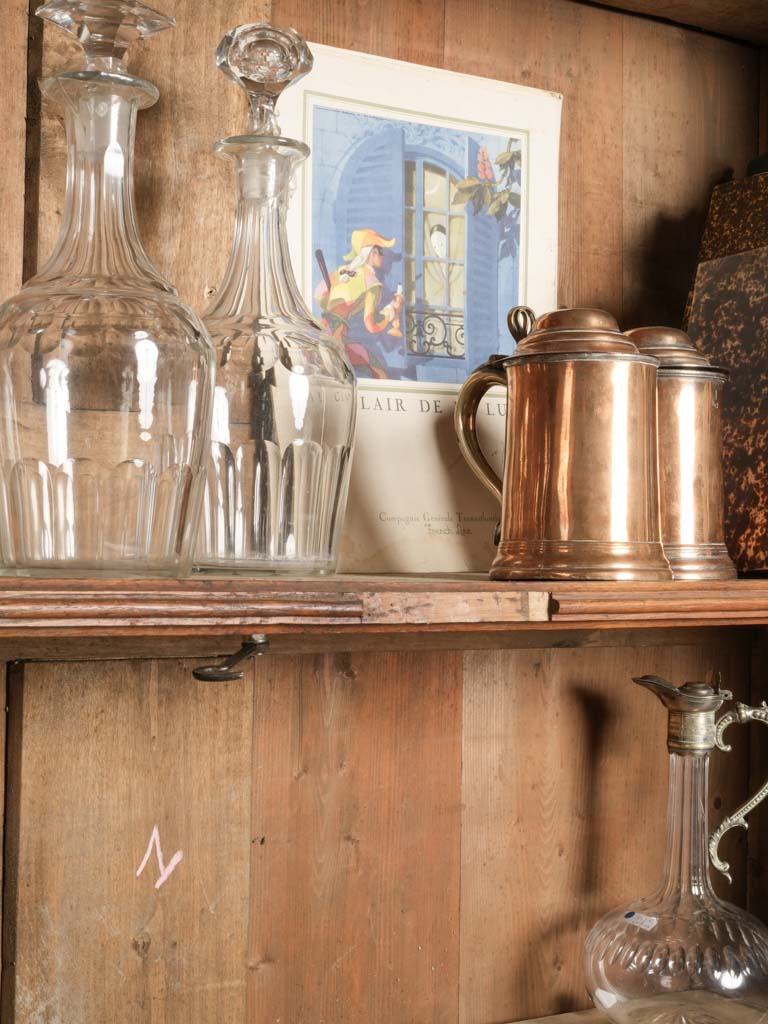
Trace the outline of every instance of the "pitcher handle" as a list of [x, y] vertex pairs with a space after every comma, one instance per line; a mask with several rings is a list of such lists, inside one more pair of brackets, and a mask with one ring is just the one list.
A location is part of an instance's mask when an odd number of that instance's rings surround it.
[[502, 481], [491, 467], [481, 449], [477, 434], [477, 411], [481, 400], [490, 388], [499, 384], [506, 388], [507, 380], [502, 364], [507, 357], [498, 355], [481, 366], [468, 376], [458, 394], [454, 417], [454, 424], [461, 452], [474, 473], [501, 504], [502, 500]]
[[[731, 815], [727, 816], [709, 837], [709, 854], [712, 865], [723, 874], [732, 883], [729, 863], [721, 860], [718, 854], [718, 846], [725, 833], [736, 827], [749, 828], [745, 817], [760, 804], [768, 795], [768, 780], [757, 793], [742, 805]], [[721, 717], [716, 726], [715, 736], [716, 746], [727, 753], [733, 748], [723, 741], [723, 733], [728, 726], [736, 723], [745, 724], [751, 721], [761, 721], [768, 726], [768, 705], [764, 701], [761, 706], [756, 708], [739, 703], [731, 710]]]

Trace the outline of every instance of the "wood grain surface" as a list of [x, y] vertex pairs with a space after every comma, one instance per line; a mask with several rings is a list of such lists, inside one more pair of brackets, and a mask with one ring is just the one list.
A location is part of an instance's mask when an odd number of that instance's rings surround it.
[[[201, 634], [218, 615], [218, 643], [287, 614], [282, 652], [249, 665], [240, 684], [197, 684], [188, 662], [135, 660], [31, 664], [13, 670], [5, 854], [2, 1013], [3, 1024], [123, 1024], [488, 1024], [583, 1007], [579, 968], [583, 930], [613, 902], [656, 876], [663, 825], [666, 775], [662, 711], [627, 681], [639, 671], [665, 672], [677, 682], [721, 667], [735, 691], [746, 692], [750, 633], [689, 634], [685, 644], [650, 646], [649, 627], [663, 624], [668, 640], [699, 621], [765, 621], [767, 595], [750, 584], [730, 592], [718, 611], [711, 589], [670, 602], [671, 590], [626, 593], [558, 584], [553, 622], [520, 622], [522, 650], [471, 651], [473, 643], [506, 645], [526, 588], [435, 581], [350, 587], [344, 579], [329, 587], [275, 586], [268, 602], [247, 583], [242, 601], [230, 585], [193, 596], [194, 583], [94, 591], [23, 581], [4, 605], [7, 639], [31, 629], [26, 656], [74, 656], [64, 636], [69, 629], [88, 657], [131, 654], [121, 643], [211, 643]], [[177, 28], [136, 46], [130, 67], [159, 86], [161, 102], [139, 116], [136, 176], [139, 219], [148, 251], [186, 299], [201, 310], [221, 277], [233, 231], [230, 170], [210, 153], [213, 141], [244, 126], [244, 100], [214, 67], [213, 50], [226, 28], [263, 17], [294, 25], [311, 40], [562, 91], [560, 298], [564, 304], [604, 305], [629, 325], [682, 314], [697, 218], [707, 204], [709, 183], [752, 156], [759, 126], [758, 49], [564, 0], [479, 5], [468, 0], [396, 0], [386, 5], [270, 0], [176, 0]], [[50, 251], [60, 222], [65, 159], [61, 126], [46, 112], [38, 154], [30, 123], [28, 181], [40, 186], [25, 197], [27, 268]], [[20, 150], [4, 120], [3, 139], [12, 146], [1, 176], [2, 242], [12, 254], [0, 272], [18, 276]], [[713, 772], [712, 800], [730, 807], [746, 788], [746, 754]], [[51, 71], [71, 55], [61, 33], [48, 29], [32, 38], [30, 65]], [[135, 877], [156, 824], [167, 865], [176, 850], [184, 856], [159, 889], [156, 854]], [[366, 614], [370, 651], [299, 654], [306, 643], [360, 644]], [[13, 0], [15, 66], [1, 71], [18, 91], [21, 2]], [[611, 614], [616, 646], [643, 636], [637, 647], [601, 646]], [[404, 634], [394, 636], [399, 603], [410, 608]], [[436, 650], [384, 650], [424, 639]], [[743, 869], [745, 846], [727, 853]], [[35, 108], [21, 92], [12, 109]]]
[[[267, 656], [250, 665], [241, 684], [194, 684], [188, 662], [124, 662], [24, 666], [21, 725], [10, 807], [15, 839], [8, 848], [7, 1022], [33, 1024], [42, 1019], [177, 1024], [228, 1022], [483, 1024], [586, 1006], [581, 977], [581, 946], [587, 926], [620, 899], [651, 887], [660, 870], [666, 798], [665, 715], [650, 695], [631, 685], [630, 675], [652, 670], [680, 682], [722, 669], [729, 687], [746, 696], [750, 651], [724, 640], [690, 647], [458, 652], [409, 652]], [[714, 765], [710, 804], [724, 814], [746, 791], [749, 752], [744, 744]], [[184, 857], [159, 890], [156, 855], [136, 879], [154, 825], [158, 825], [166, 866], [179, 848]], [[733, 898], [744, 900], [745, 837], [728, 837], [727, 858], [739, 868]]]
[[[588, 929], [600, 916], [624, 900], [651, 893], [661, 877], [665, 831], [667, 777], [666, 714], [650, 694], [631, 683], [631, 676], [650, 671], [676, 682], [711, 678], [717, 668], [740, 695], [748, 693], [749, 663], [745, 648], [704, 646], [697, 649], [668, 647], [638, 651], [618, 650], [467, 653], [465, 662], [463, 736], [460, 1024], [517, 1019], [589, 1006], [583, 982], [583, 941]], [[716, 763], [709, 806], [732, 807], [746, 790], [749, 752], [743, 744], [726, 764]], [[744, 900], [743, 870], [729, 899]]]
[[[458, 577], [424, 577], [400, 578], [339, 576], [331, 578], [253, 578], [162, 580], [9, 580], [7, 588], [0, 586], [0, 637], [35, 636], [59, 639], [102, 636], [162, 637], [191, 635], [234, 636], [272, 628], [303, 632], [313, 626], [320, 628], [351, 626], [373, 630], [405, 630], [503, 627], [515, 622], [549, 622], [549, 593], [545, 587], [519, 588]], [[768, 622], [768, 591], [766, 587], [766, 609]]]
[[[0, 124], [0, 137], [2, 141], [2, 158], [0, 162], [0, 303], [19, 289], [23, 278], [25, 203], [25, 165], [27, 134], [27, 49], [28, 3], [24, 0], [6, 0], [2, 12], [3, 36], [3, 58], [0, 62], [0, 100], [2, 104], [2, 120]], [[0, 765], [6, 765], [6, 666], [0, 662], [0, 707], [4, 711], [0, 731]], [[6, 946], [3, 942], [3, 969], [0, 981], [0, 1015], [4, 1020], [3, 1007], [5, 1000], [13, 998], [13, 973], [6, 970]], [[4, 850], [6, 819], [5, 813], [0, 820], [0, 850]], [[5, 804], [5, 771], [1, 771], [0, 798]], [[3, 867], [0, 863], [0, 885], [4, 886]]]
[[685, 309], [679, 298], [688, 293], [694, 278], [712, 187], [730, 177], [743, 177], [747, 161], [757, 154], [757, 122], [748, 130], [745, 114], [751, 119], [760, 116], [753, 100], [760, 95], [760, 74], [756, 51], [724, 40], [641, 19], [624, 19], [623, 134], [623, 295], [625, 324], [645, 325], [658, 322], [680, 327]]
[[768, 43], [768, 8], [762, 0], [594, 0], [599, 4], [680, 23], [682, 25], [698, 27], [707, 31], [764, 45]]
[[2, 102], [2, 159], [0, 163], [0, 303], [17, 290], [22, 280], [24, 224], [27, 81], [27, 39], [28, 5], [26, 0], [6, 0], [3, 6], [3, 58], [0, 64], [0, 98]]
[[[234, 192], [230, 166], [213, 155], [212, 147], [219, 138], [243, 131], [246, 124], [247, 102], [242, 92], [215, 67], [214, 51], [225, 31], [239, 23], [270, 18], [270, 0], [178, 0], [166, 6], [176, 18], [176, 27], [132, 46], [128, 59], [129, 71], [157, 84], [161, 95], [157, 105], [139, 114], [136, 147], [136, 202], [140, 233], [152, 260], [196, 309], [204, 309], [223, 274], [232, 240]], [[41, 151], [39, 235], [37, 241], [38, 260], [43, 261], [51, 251], [60, 225], [64, 185], [64, 134], [60, 123], [44, 104]], [[61, 30], [46, 25], [42, 65], [48, 75], [72, 59], [74, 47]]]
[[542, 1017], [530, 1020], [523, 1024], [608, 1024], [608, 1018], [596, 1010], [559, 1014], [554, 1016]]
[[[252, 689], [240, 684], [195, 684], [185, 663], [133, 662], [26, 666], [23, 677], [22, 739], [16, 783], [18, 833], [14, 858], [6, 865], [18, 898], [8, 912], [14, 915], [15, 994], [2, 1020], [19, 1024], [55, 1021], [122, 1024], [156, 1021], [200, 1022], [245, 1020], [251, 773]], [[155, 850], [140, 878], [135, 875], [157, 825], [166, 867], [178, 849], [184, 857], [158, 890], [160, 872]]]
[[[513, 6], [478, 5], [469, 0], [398, 1], [353, 17], [343, 4], [297, 0], [232, 4], [220, 0], [200, 6], [181, 0], [175, 6], [178, 27], [135, 47], [131, 68], [159, 84], [161, 101], [138, 118], [136, 182], [140, 227], [150, 255], [198, 310], [204, 307], [222, 275], [232, 232], [232, 197], [229, 169], [210, 152], [215, 139], [243, 128], [244, 108], [240, 92], [215, 69], [212, 51], [226, 27], [271, 14], [276, 23], [292, 24], [310, 40], [561, 92], [564, 97], [561, 153], [559, 299], [562, 305], [590, 305], [608, 308], [626, 325], [681, 321], [711, 185], [729, 173], [741, 174], [758, 141], [760, 50], [566, 0], [517, 0]], [[39, 245], [40, 259], [51, 250], [59, 222], [63, 189], [63, 139], [60, 125], [47, 113], [43, 121]], [[71, 52], [60, 32], [46, 28], [45, 69], [59, 66]]]
[[0, 588], [0, 653], [19, 658], [50, 659], [56, 655], [80, 657], [104, 651], [96, 642], [135, 639], [146, 655], [174, 654], [169, 644], [176, 639], [176, 653], [194, 653], [196, 643], [206, 636], [232, 648], [253, 632], [296, 638], [311, 649], [340, 648], [346, 636], [353, 647], [365, 634], [379, 638], [379, 646], [397, 646], [391, 638], [433, 633], [432, 647], [461, 646], [446, 641], [452, 632], [463, 635], [465, 644], [488, 646], [487, 634], [499, 634], [498, 646], [516, 645], [510, 636], [518, 629], [525, 634], [518, 646], [540, 643], [582, 645], [579, 634], [608, 630], [673, 631], [688, 627], [768, 625], [768, 582], [761, 580], [647, 583], [563, 582], [498, 583], [463, 577], [372, 577], [344, 575], [332, 578], [139, 580], [5, 580]]
[[459, 868], [461, 833], [461, 654], [394, 654], [260, 660], [256, 668], [251, 924], [249, 950], [249, 1021], [329, 1022], [347, 1024], [380, 1021], [456, 1022], [459, 945]]
[[[616, 628], [558, 628], [549, 625], [544, 631], [534, 625], [530, 627], [502, 625], [481, 630], [461, 628], [398, 631], [383, 626], [373, 631], [344, 627], [326, 627], [316, 630], [269, 632], [269, 653], [274, 654], [309, 654], [400, 651], [515, 650], [539, 649], [545, 646], [564, 649], [587, 647], [656, 647], [666, 644], [693, 646], [719, 638], [730, 639], [749, 648], [753, 631], [761, 627], [743, 626], [684, 626]], [[99, 635], [84, 637], [0, 637], [0, 661], [47, 662], [97, 661], [121, 659], [195, 659], [196, 666], [217, 663], [240, 648], [245, 636], [236, 628], [232, 634], [153, 635], [148, 637]]]
[[622, 305], [622, 19], [604, 11], [559, 0], [522, 0], [507, 8], [505, 17], [495, 5], [478, 5], [469, 0], [447, 0], [445, 66], [456, 71], [499, 78], [563, 94], [560, 171], [558, 303], [568, 306], [590, 305], [605, 308], [620, 316]]

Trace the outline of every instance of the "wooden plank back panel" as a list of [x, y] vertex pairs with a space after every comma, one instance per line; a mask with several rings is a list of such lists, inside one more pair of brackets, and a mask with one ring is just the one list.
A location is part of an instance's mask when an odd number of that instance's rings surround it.
[[[275, 22], [294, 25], [311, 40], [563, 92], [564, 98], [561, 160], [559, 294], [561, 304], [605, 306], [632, 325], [650, 321], [679, 322], [684, 306], [710, 186], [732, 168], [739, 175], [757, 143], [759, 109], [759, 51], [755, 48], [565, 0], [521, 0], [501, 8], [459, 0], [417, 4], [402, 1], [353, 17], [344, 5], [288, 0], [228, 3], [223, 0], [203, 5], [181, 0], [176, 4], [177, 28], [137, 47], [131, 68], [159, 84], [159, 105], [140, 115], [137, 137], [137, 198], [142, 235], [153, 258], [195, 308], [203, 309], [222, 274], [232, 234], [232, 195], [229, 169], [210, 152], [213, 140], [243, 126], [244, 106], [240, 93], [214, 68], [213, 50], [224, 30], [240, 21], [272, 16]], [[39, 256], [49, 253], [60, 221], [63, 184], [63, 134], [49, 111], [43, 120]], [[45, 70], [59, 66], [72, 51], [58, 30], [46, 29]]]
[[276, 24], [294, 26], [310, 41], [437, 67], [442, 66], [446, 8], [446, 0], [395, 0], [385, 5], [368, 5], [356, 16], [350, 16], [350, 9], [343, 5], [330, 2], [311, 3], [306, 0], [272, 0], [272, 17]]
[[725, 36], [743, 39], [758, 43], [768, 44], [768, 12], [762, 0], [618, 0], [594, 0], [598, 3], [636, 13], [665, 19], [696, 27]]
[[[7, 868], [15, 874], [19, 895], [15, 911], [15, 998], [8, 1024], [34, 1024], [39, 1021], [126, 1024], [177, 1022], [243, 1021], [245, 1013], [250, 814], [251, 689], [241, 684], [195, 684], [186, 662], [132, 662], [25, 666], [20, 777], [14, 781], [18, 799], [18, 860]], [[156, 826], [166, 870], [179, 850], [183, 856], [165, 882], [155, 846], [140, 877], [136, 877]]]
[[277, 1020], [301, 1024], [367, 1024], [374, 1021], [452, 1024], [457, 1020], [461, 793], [461, 653], [427, 652], [263, 658], [257, 664], [255, 707], [251, 927], [249, 966], [249, 1024]]
[[6, 0], [3, 6], [3, 59], [0, 63], [0, 96], [2, 100], [2, 147], [3, 157], [0, 163], [0, 303], [20, 287], [22, 277], [24, 220], [27, 83], [27, 17], [28, 5], [26, 0]]
[[1, 785], [3, 814], [0, 820], [0, 848], [2, 855], [0, 866], [0, 893], [0, 941], [2, 948], [0, 979], [0, 1021], [12, 1020], [10, 1009], [13, 1005], [15, 994], [15, 922], [18, 897], [18, 878], [13, 874], [9, 879], [6, 874], [6, 863], [10, 860], [17, 862], [19, 829], [18, 814], [18, 794], [13, 788], [19, 777], [19, 772], [15, 769], [19, 762], [21, 747], [21, 738], [19, 730], [20, 715], [12, 715], [9, 705], [11, 694], [20, 687], [13, 685], [21, 673], [18, 665], [3, 664], [0, 686], [4, 712], [0, 749], [3, 768]]
[[612, 13], [559, 0], [521, 0], [500, 10], [496, 5], [479, 5], [470, 0], [448, 0], [446, 11], [445, 65], [452, 70], [502, 79], [563, 93], [560, 175], [559, 234], [559, 302], [563, 305], [592, 305], [620, 312], [622, 299], [621, 259], [622, 239], [622, 19]]
[[[660, 872], [667, 785], [663, 710], [628, 679], [642, 670], [664, 674], [678, 683], [722, 668], [729, 685], [746, 696], [749, 672], [747, 647], [710, 641], [698, 647], [542, 649], [486, 652], [409, 651], [267, 656], [251, 664], [243, 683], [196, 685], [187, 662], [131, 662], [25, 666], [20, 756], [11, 788], [17, 829], [8, 892], [18, 883], [5, 948], [15, 961], [15, 996], [8, 1024], [35, 1024], [39, 1019], [179, 1024], [290, 1022], [484, 1024], [585, 1007], [581, 962], [584, 932], [612, 904], [651, 888]], [[716, 763], [710, 802], [724, 813], [747, 791], [747, 736], [734, 753]], [[156, 850], [139, 879], [135, 876], [157, 824], [166, 867], [178, 849], [184, 857], [159, 889]], [[728, 838], [726, 856], [739, 869], [732, 897], [744, 898], [745, 836]]]
[[[138, 115], [136, 150], [136, 204], [141, 237], [153, 261], [197, 310], [204, 309], [222, 276], [229, 253], [233, 230], [234, 189], [230, 164], [213, 156], [212, 147], [219, 138], [244, 131], [247, 121], [247, 103], [243, 93], [216, 68], [214, 51], [225, 31], [239, 23], [270, 19], [270, 0], [181, 0], [166, 6], [177, 19], [176, 27], [144, 43], [138, 42], [130, 52], [128, 65], [130, 72], [154, 82], [161, 92], [159, 103]], [[63, 128], [49, 104], [43, 104], [38, 261], [43, 262], [52, 250], [60, 226], [64, 187], [65, 149]], [[53, 73], [75, 57], [77, 47], [59, 28], [45, 26], [43, 64], [45, 74]]]
[[655, 322], [679, 325], [693, 272], [711, 186], [729, 173], [743, 174], [747, 159], [755, 153], [759, 105], [759, 54], [755, 48], [563, 0], [517, 2], [501, 11], [489, 4], [479, 8], [469, 0], [447, 0], [445, 65], [454, 70], [489, 75], [564, 94], [561, 146], [559, 300], [562, 305], [594, 305], [610, 309], [627, 326]]
[[744, 175], [747, 161], [757, 154], [760, 86], [759, 54], [753, 48], [639, 18], [622, 18], [624, 55], [623, 165], [624, 219], [623, 285], [625, 326], [661, 323], [681, 327], [684, 298], [693, 282], [712, 187], [723, 180]]
[[[583, 983], [582, 949], [586, 931], [601, 915], [628, 898], [650, 894], [661, 877], [667, 798], [666, 714], [652, 695], [631, 683], [631, 677], [648, 671], [678, 682], [711, 677], [717, 667], [742, 698], [748, 692], [749, 654], [744, 647], [703, 646], [696, 648], [557, 650], [468, 653], [465, 661], [463, 737], [460, 1024], [516, 1020], [589, 1006]], [[715, 764], [709, 809], [722, 806], [716, 821], [747, 792], [748, 752], [745, 742]], [[744, 903], [745, 886], [743, 869], [728, 897]], [[729, 849], [743, 868], [745, 847], [743, 834]]]

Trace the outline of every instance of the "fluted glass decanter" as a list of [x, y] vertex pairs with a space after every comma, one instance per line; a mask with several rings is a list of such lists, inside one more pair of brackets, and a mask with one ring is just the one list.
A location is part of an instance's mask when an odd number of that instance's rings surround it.
[[52, 256], [38, 274], [0, 308], [0, 571], [9, 574], [82, 575], [177, 575], [189, 571], [202, 494], [213, 379], [213, 349], [202, 324], [150, 262], [139, 239], [134, 212], [132, 166], [136, 111], [154, 103], [160, 94], [152, 84], [126, 73], [122, 60], [131, 41], [174, 25], [173, 20], [134, 0], [49, 0], [36, 14], [75, 35], [84, 50], [83, 69], [62, 71], [43, 81], [42, 91], [63, 113], [67, 143], [67, 184], [61, 231]]
[[314, 319], [300, 295], [290, 261], [286, 235], [287, 204], [293, 173], [310, 152], [306, 144], [280, 136], [274, 106], [282, 90], [311, 70], [312, 57], [303, 39], [293, 31], [261, 23], [239, 26], [224, 36], [216, 53], [219, 67], [245, 89], [250, 105], [250, 132], [218, 141], [215, 151], [234, 163], [237, 198], [234, 243], [225, 276], [204, 318], [215, 345], [217, 373], [208, 474], [196, 563], [203, 570], [316, 574], [333, 572], [346, 500], [355, 420], [355, 378], [342, 346]]
[[611, 912], [595, 925], [586, 939], [586, 981], [592, 1000], [615, 1024], [765, 1024], [768, 1020], [768, 929], [751, 914], [716, 897], [709, 875], [707, 858], [730, 879], [729, 867], [718, 855], [719, 840], [731, 827], [746, 827], [745, 817], [768, 793], [768, 785], [721, 824], [707, 841], [708, 768], [711, 749], [731, 750], [723, 740], [724, 731], [734, 722], [768, 721], [768, 707], [751, 708], [738, 704], [715, 724], [715, 714], [730, 694], [703, 683], [687, 683], [679, 688], [653, 675], [634, 679], [657, 695], [669, 711], [668, 738], [670, 777], [665, 878], [656, 893]]

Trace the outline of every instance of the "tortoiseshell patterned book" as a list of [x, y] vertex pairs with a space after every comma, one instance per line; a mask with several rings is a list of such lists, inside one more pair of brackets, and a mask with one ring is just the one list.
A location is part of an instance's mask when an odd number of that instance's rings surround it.
[[724, 468], [726, 501], [726, 543], [740, 573], [768, 574], [768, 171], [714, 188], [694, 286], [689, 303], [687, 330], [697, 345], [712, 361], [729, 369], [731, 375], [723, 397]]

